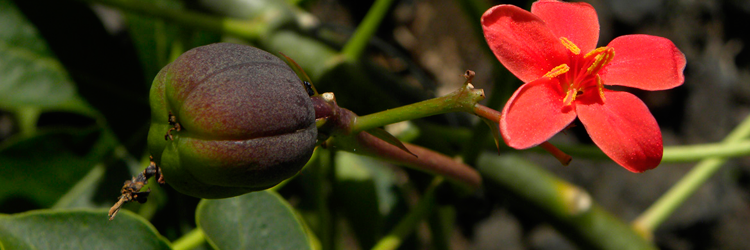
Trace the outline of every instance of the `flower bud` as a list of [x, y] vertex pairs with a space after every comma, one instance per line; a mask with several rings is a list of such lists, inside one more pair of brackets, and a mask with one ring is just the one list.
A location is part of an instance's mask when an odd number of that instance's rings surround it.
[[283, 61], [268, 52], [249, 46], [225, 43], [218, 43], [191, 49], [161, 70], [152, 84], [150, 95], [152, 119], [148, 137], [149, 150], [155, 161], [161, 168], [166, 182], [182, 193], [203, 198], [224, 198], [269, 188], [296, 174], [309, 159], [315, 147], [317, 132], [313, 105], [300, 79]]

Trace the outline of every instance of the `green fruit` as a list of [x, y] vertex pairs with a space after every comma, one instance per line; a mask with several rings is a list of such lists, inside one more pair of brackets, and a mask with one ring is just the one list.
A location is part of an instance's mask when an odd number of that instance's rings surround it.
[[[165, 181], [181, 193], [203, 198], [224, 198], [269, 188], [296, 174], [310, 158], [315, 146], [317, 134], [314, 107], [303, 85], [297, 76], [283, 61], [269, 53], [253, 47], [226, 43], [220, 43], [195, 48], [186, 52], [161, 70], [152, 84], [150, 95], [152, 119], [148, 137], [148, 148], [157, 165], [161, 167]], [[170, 130], [175, 126], [168, 121], [171, 112], [181, 127], [180, 131]], [[168, 130], [174, 140], [165, 140]]]

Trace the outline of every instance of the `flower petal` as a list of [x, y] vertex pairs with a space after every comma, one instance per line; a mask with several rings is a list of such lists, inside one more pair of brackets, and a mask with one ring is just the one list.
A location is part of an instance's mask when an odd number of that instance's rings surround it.
[[481, 21], [485, 37], [491, 49], [502, 64], [511, 72], [526, 83], [536, 80], [555, 67], [568, 61], [566, 49], [559, 40], [545, 24], [541, 19], [527, 11], [512, 5], [498, 5], [491, 8], [484, 13]]
[[541, 18], [557, 37], [565, 37], [577, 45], [584, 54], [596, 48], [599, 36], [600, 28], [596, 11], [590, 4], [582, 2], [565, 2], [545, 0], [532, 3], [531, 12]]
[[684, 81], [683, 71], [686, 65], [686, 60], [684, 54], [668, 39], [661, 37], [646, 35], [628, 35], [617, 37], [606, 46], [614, 48], [615, 54], [614, 59], [600, 71], [600, 75], [604, 84], [611, 85], [617, 85], [637, 88], [645, 90], [661, 90], [670, 89], [681, 85]]
[[658, 125], [646, 106], [638, 97], [626, 92], [603, 90], [606, 100], [603, 105], [599, 102], [585, 103], [577, 103], [576, 108], [579, 118], [584, 125], [588, 133], [596, 145], [607, 155], [616, 162], [630, 171], [638, 173], [655, 168], [661, 161], [663, 153], [662, 135]]
[[499, 125], [502, 136], [508, 146], [518, 149], [523, 149], [532, 147], [546, 141], [550, 138], [569, 125], [576, 118], [576, 112], [570, 108], [563, 108], [563, 93], [558, 80], [554, 78], [543, 77], [535, 81], [525, 84], [518, 89], [509, 100], [503, 110]]

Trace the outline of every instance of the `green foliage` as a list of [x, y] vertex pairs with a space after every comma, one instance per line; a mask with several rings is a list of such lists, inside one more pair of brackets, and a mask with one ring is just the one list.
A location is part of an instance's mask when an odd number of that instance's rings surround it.
[[271, 191], [260, 191], [226, 199], [210, 200], [204, 200], [197, 206], [196, 219], [199, 227], [206, 236], [208, 242], [216, 249], [228, 250], [233, 249], [312, 249], [311, 242], [306, 233], [304, 226], [297, 217], [293, 209], [283, 198]]
[[398, 187], [395, 183], [395, 173], [391, 171], [386, 163], [376, 159], [343, 152], [339, 152], [336, 159], [336, 179], [335, 196], [340, 199], [340, 204], [336, 204], [340, 211], [351, 224], [352, 229], [359, 239], [360, 245], [363, 249], [370, 249], [383, 235], [387, 224], [386, 216], [390, 214], [402, 215], [403, 211], [399, 211], [399, 203]]
[[141, 217], [127, 211], [122, 212], [116, 221], [106, 221], [106, 211], [84, 210], [39, 210], [15, 215], [0, 215], [0, 245], [4, 249], [142, 249], [171, 249], [168, 242], [156, 230], [150, 223]]
[[53, 205], [99, 162], [113, 149], [116, 144], [111, 135], [107, 136], [95, 129], [83, 130], [53, 131], [35, 134], [34, 136], [13, 142], [8, 140], [0, 150], [0, 181], [0, 203], [9, 198], [23, 198], [32, 203], [36, 207], [49, 207]]
[[0, 4], [0, 23], [4, 24], [0, 29], [0, 57], [2, 61], [0, 65], [0, 72], [3, 76], [0, 80], [0, 107], [8, 109], [16, 109], [29, 106], [39, 108], [64, 110], [80, 112], [87, 112], [91, 111], [84, 103], [81, 97], [77, 95], [74, 84], [70, 79], [62, 64], [58, 61], [38, 32], [31, 23], [27, 21], [13, 3], [8, 0], [2, 0]]

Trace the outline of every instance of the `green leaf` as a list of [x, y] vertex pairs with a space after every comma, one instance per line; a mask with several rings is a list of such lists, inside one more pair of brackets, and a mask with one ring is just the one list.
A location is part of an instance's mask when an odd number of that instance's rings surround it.
[[496, 123], [493, 122], [488, 119], [484, 118], [481, 118], [484, 123], [488, 125], [498, 151], [499, 153], [500, 149], [500, 135], [499, 128]]
[[[169, 57], [172, 44], [179, 35], [179, 31], [177, 25], [168, 23], [162, 20], [146, 17], [139, 15], [126, 13], [126, 17], [128, 28], [139, 58], [144, 73], [145, 83], [149, 85], [162, 67], [169, 63]], [[153, 4], [170, 9], [177, 9], [181, 8], [180, 4], [173, 1], [163, 1], [154, 1]]]
[[[52, 208], [55, 209], [91, 207], [97, 207], [93, 202], [93, 198], [97, 190], [97, 186], [101, 183], [106, 172], [106, 166], [103, 164], [98, 164], [93, 168], [74, 185], [63, 195], [59, 198]], [[115, 195], [115, 192], [111, 193]]]
[[386, 232], [388, 226], [385, 219], [387, 215], [392, 213], [399, 202], [398, 189], [396, 185], [396, 175], [387, 163], [377, 159], [340, 151], [336, 154], [336, 185], [334, 189], [337, 203], [337, 208], [349, 222], [351, 227], [356, 235], [362, 249], [370, 249]]
[[144, 249], [171, 249], [165, 238], [160, 235], [150, 223], [128, 211], [121, 211], [113, 222], [108, 220], [106, 210], [89, 211], [85, 210], [62, 211], [46, 210], [38, 210], [30, 212], [12, 215], [0, 215], [0, 244], [3, 249]]
[[196, 213], [196, 220], [198, 225], [203, 231], [209, 243], [216, 249], [293, 249], [297, 250], [312, 249], [311, 243], [307, 236], [302, 223], [297, 217], [291, 206], [279, 195], [270, 191], [260, 191], [226, 199], [210, 200], [204, 199], [199, 203]]
[[397, 147], [405, 152], [410, 154], [415, 157], [417, 157], [418, 156], [408, 150], [405, 146], [400, 140], [383, 129], [379, 128], [375, 128], [373, 129], [367, 130], [366, 132], [392, 145]]
[[22, 211], [8, 206], [14, 202], [7, 202], [7, 198], [20, 198], [32, 203], [36, 207], [50, 207], [63, 195], [88, 173], [99, 162], [110, 152], [117, 143], [112, 134], [104, 133], [98, 128], [72, 129], [39, 133], [32, 137], [24, 138], [18, 140], [8, 141], [0, 147], [0, 191], [0, 202], [3, 212], [16, 211]]
[[0, 53], [0, 104], [1, 108], [18, 108], [28, 106], [60, 109], [90, 114], [92, 112], [90, 108], [76, 92], [76, 88], [62, 65], [54, 55], [33, 25], [24, 17], [16, 6], [10, 0], [0, 0]]
[[[178, 24], [142, 15], [126, 13], [126, 17], [128, 28], [142, 66], [146, 83], [150, 86], [152, 81], [159, 71], [167, 64], [182, 53], [190, 48], [220, 41], [220, 35], [204, 31], [194, 30]], [[132, 0], [136, 2], [141, 2], [145, 4], [152, 4], [161, 8], [176, 10], [184, 9], [182, 1], [174, 0]]]

